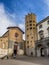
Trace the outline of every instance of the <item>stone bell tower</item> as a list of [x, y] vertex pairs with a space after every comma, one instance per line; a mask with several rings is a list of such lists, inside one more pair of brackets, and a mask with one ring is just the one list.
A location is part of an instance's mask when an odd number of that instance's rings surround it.
[[36, 15], [31, 13], [31, 14], [26, 15], [25, 18], [25, 34], [26, 46], [26, 53], [27, 55], [31, 55], [35, 54], [34, 47], [35, 49], [35, 42], [37, 38], [36, 33]]

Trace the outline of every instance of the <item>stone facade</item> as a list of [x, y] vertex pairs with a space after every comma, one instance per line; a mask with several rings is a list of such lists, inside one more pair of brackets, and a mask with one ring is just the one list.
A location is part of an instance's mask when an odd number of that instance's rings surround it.
[[24, 32], [18, 27], [9, 27], [7, 28], [8, 30], [4, 35], [0, 37], [0, 57], [2, 54], [9, 55], [16, 54], [20, 55], [25, 54], [31, 56], [29, 55], [35, 56], [39, 56], [37, 57], [44, 56], [49, 56], [49, 16], [44, 19], [38, 23], [36, 23], [36, 15], [31, 13], [31, 14], [26, 15], [25, 18], [25, 41], [23, 40], [23, 36]]
[[37, 24], [37, 33], [38, 39], [35, 43], [35, 45], [36, 49], [35, 47], [36, 52], [36, 56], [49, 56], [49, 16], [47, 17], [41, 21]]
[[49, 37], [48, 37], [46, 38], [45, 38], [41, 40], [36, 41], [35, 46], [36, 44], [35, 52], [36, 50], [36, 56], [40, 57], [41, 56], [49, 56]]
[[[15, 54], [19, 54], [20, 56], [21, 52], [24, 54], [24, 41], [23, 41], [23, 34], [25, 33], [19, 27], [9, 27], [7, 28], [8, 30], [2, 37], [0, 37], [0, 49], [2, 49], [2, 50], [7, 50], [7, 52], [5, 51], [6, 54], [10, 55], [12, 54], [15, 53]], [[4, 52], [4, 51], [1, 51], [1, 53]], [[22, 51], [20, 52], [20, 51]]]
[[25, 34], [26, 46], [26, 54], [30, 56], [31, 55], [35, 55], [35, 51], [34, 50], [35, 46], [35, 42], [33, 41], [37, 40], [37, 36], [36, 31], [37, 33], [36, 28], [36, 15], [31, 13], [31, 14], [26, 15], [25, 20]]

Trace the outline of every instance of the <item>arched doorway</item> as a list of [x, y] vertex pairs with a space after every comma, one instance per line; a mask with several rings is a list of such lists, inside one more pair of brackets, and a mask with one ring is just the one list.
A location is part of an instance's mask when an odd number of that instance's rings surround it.
[[17, 50], [18, 44], [17, 42], [14, 43], [14, 47], [13, 54], [16, 55], [17, 54]]
[[37, 56], [40, 56], [38, 57], [43, 56], [44, 56], [45, 52], [44, 54], [44, 48], [42, 44], [38, 44], [37, 47]]
[[14, 55], [18, 54], [17, 53], [17, 45], [14, 45]]
[[44, 49], [45, 48], [41, 48], [40, 51], [40, 53], [42, 57], [45, 56]]

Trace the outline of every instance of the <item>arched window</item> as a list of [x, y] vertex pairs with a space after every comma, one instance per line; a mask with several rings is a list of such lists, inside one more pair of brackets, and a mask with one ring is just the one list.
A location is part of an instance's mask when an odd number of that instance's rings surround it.
[[15, 37], [18, 37], [18, 33], [15, 33]]
[[40, 40], [41, 39], [45, 38], [44, 37], [44, 31], [43, 30], [39, 31]]

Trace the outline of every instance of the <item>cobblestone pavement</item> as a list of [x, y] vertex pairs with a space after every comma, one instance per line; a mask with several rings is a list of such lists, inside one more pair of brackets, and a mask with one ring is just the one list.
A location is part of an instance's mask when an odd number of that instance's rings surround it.
[[23, 62], [18, 60], [14, 60], [8, 59], [10, 60], [0, 60], [0, 65], [39, 65], [37, 64], [36, 64], [28, 62], [23, 61]]
[[1, 60], [0, 58], [0, 65], [49, 65], [49, 58], [42, 57], [38, 57], [37, 59], [37, 57], [33, 57], [23, 56], [18, 56], [14, 59], [6, 59], [8, 60], [5, 59]]

